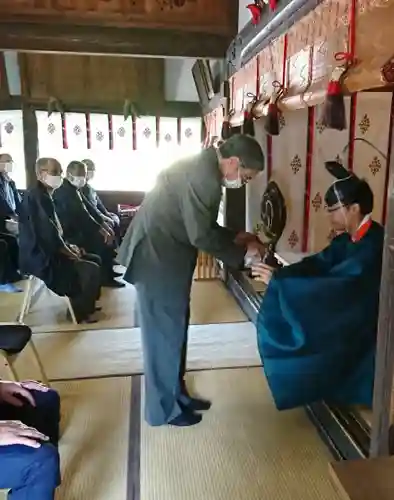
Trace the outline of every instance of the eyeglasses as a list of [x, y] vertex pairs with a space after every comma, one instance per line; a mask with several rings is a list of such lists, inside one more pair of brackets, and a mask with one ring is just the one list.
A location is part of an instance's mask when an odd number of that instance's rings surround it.
[[246, 184], [253, 179], [253, 176], [249, 175], [242, 175], [242, 170], [245, 170], [245, 168], [244, 164], [240, 161], [239, 162], [239, 166], [240, 176], [242, 183], [242, 184]]

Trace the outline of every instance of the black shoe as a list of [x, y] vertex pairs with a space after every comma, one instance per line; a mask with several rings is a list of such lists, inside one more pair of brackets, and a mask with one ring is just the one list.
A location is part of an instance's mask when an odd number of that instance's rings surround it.
[[77, 319], [78, 324], [93, 324], [98, 322], [98, 319], [93, 318], [89, 317], [84, 319], [79, 320]]
[[179, 415], [169, 422], [168, 421], [168, 425], [172, 426], [181, 427], [186, 427], [195, 425], [201, 422], [202, 418], [201, 415], [196, 414], [189, 412], [184, 412]]
[[116, 289], [124, 288], [126, 286], [125, 283], [120, 282], [113, 279], [111, 280], [105, 281], [102, 286], [104, 287]]
[[192, 411], [198, 411], [196, 412], [203, 411], [208, 411], [211, 407], [211, 403], [210, 401], [196, 398], [191, 398], [191, 396], [189, 402], [185, 405], [181, 404], [181, 406], [185, 407], [187, 410]]
[[[83, 315], [79, 314], [74, 311], [75, 317], [76, 320], [78, 324], [91, 324], [96, 323], [99, 321], [96, 319], [89, 316], [91, 315]], [[67, 311], [67, 319], [70, 321], [72, 321], [72, 319], [71, 315], [69, 311]]]

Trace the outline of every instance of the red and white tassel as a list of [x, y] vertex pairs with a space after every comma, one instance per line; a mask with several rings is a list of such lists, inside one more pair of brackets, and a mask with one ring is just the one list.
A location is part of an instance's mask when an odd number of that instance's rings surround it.
[[276, 10], [277, 6], [277, 0], [254, 0], [256, 1], [252, 4], [248, 4], [246, 7], [250, 12], [252, 16], [252, 24], [257, 25], [260, 23], [262, 14], [264, 9], [264, 5], [268, 5], [271, 11], [272, 11]]
[[346, 129], [346, 117], [345, 104], [342, 83], [342, 78], [346, 70], [346, 66], [337, 66], [332, 73], [330, 81], [328, 85], [321, 122], [324, 127], [340, 131]]
[[264, 3], [268, 5], [269, 5], [269, 6], [272, 11], [276, 10], [277, 4], [277, 0], [263, 0]]
[[250, 12], [252, 16], [252, 24], [257, 26], [260, 22], [262, 13], [262, 8], [259, 4], [255, 3], [254, 4], [250, 4], [245, 7], [250, 11]]

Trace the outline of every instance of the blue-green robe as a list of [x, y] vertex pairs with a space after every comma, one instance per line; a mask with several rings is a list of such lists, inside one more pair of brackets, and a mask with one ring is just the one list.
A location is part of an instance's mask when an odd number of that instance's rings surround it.
[[335, 238], [325, 250], [298, 263], [286, 267], [275, 272], [266, 291], [259, 313], [257, 324], [258, 346], [267, 379], [277, 408], [281, 410], [297, 407], [323, 400], [339, 404], [353, 404], [372, 405], [376, 338], [384, 230], [382, 226], [374, 222], [359, 242], [353, 242], [347, 233]]

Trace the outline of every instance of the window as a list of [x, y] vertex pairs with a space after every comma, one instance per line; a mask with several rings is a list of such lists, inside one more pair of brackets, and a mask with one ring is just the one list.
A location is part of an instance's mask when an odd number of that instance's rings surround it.
[[14, 161], [14, 169], [12, 173], [12, 177], [15, 182], [18, 189], [26, 189], [26, 173], [24, 149], [23, 120], [21, 110], [2, 110], [0, 113], [0, 154], [7, 153], [11, 155]]
[[186, 118], [180, 119], [162, 117], [158, 119], [148, 116], [136, 118], [135, 122], [130, 118], [125, 121], [122, 115], [67, 113], [62, 117], [60, 113], [53, 113], [49, 118], [47, 112], [37, 112], [39, 147], [39, 155], [53, 157], [59, 160], [64, 170], [70, 161], [88, 158], [95, 162], [96, 174], [93, 183], [95, 189], [113, 191], [149, 191], [155, 184], [158, 174], [178, 159], [198, 153], [201, 148], [201, 118]]

